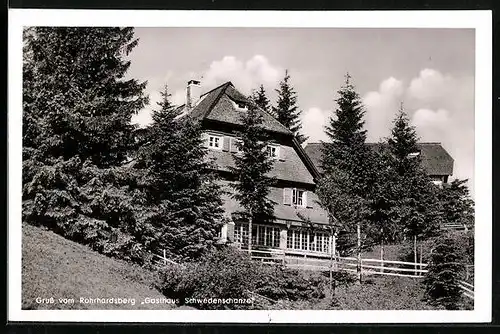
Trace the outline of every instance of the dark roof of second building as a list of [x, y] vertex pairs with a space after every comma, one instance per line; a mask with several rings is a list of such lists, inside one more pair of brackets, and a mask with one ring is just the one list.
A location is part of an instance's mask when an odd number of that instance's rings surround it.
[[[428, 175], [453, 175], [453, 170], [454, 160], [439, 142], [423, 142], [417, 144], [420, 150], [422, 162], [422, 164]], [[323, 143], [309, 143], [304, 149], [318, 170], [321, 170], [321, 165], [322, 149]], [[382, 147], [383, 143], [367, 143], [368, 146], [377, 152]]]

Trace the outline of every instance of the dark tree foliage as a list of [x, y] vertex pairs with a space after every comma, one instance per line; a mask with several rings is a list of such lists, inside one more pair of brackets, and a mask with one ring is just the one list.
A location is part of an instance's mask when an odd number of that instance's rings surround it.
[[439, 193], [439, 199], [442, 205], [443, 214], [443, 218], [446, 223], [464, 225], [471, 229], [474, 225], [474, 202], [470, 196], [469, 189], [467, 185], [467, 180], [454, 179], [449, 185], [445, 185]]
[[376, 154], [373, 162], [374, 166], [373, 172], [376, 176], [376, 181], [373, 185], [371, 200], [369, 203], [370, 210], [369, 221], [371, 222], [368, 227], [367, 232], [377, 243], [382, 245], [390, 243], [396, 242], [402, 239], [403, 229], [401, 225], [401, 211], [399, 205], [401, 199], [399, 196], [406, 189], [406, 185], [399, 181], [399, 176], [395, 168], [391, 168], [391, 161], [392, 157], [388, 149], [381, 145], [382, 150]]
[[420, 167], [420, 155], [411, 155], [419, 152], [419, 149], [417, 145], [418, 139], [415, 127], [410, 125], [410, 120], [408, 116], [401, 105], [397, 115], [393, 122], [393, 127], [391, 131], [391, 135], [387, 140], [389, 151], [393, 160], [389, 160], [391, 166], [402, 176], [414, 173]]
[[389, 186], [394, 188], [390, 195], [397, 226], [408, 236], [420, 238], [424, 238], [437, 234], [442, 218], [440, 204], [437, 196], [439, 189], [432, 184], [421, 165], [421, 160], [417, 144], [418, 140], [415, 128], [410, 125], [409, 119], [402, 106], [394, 120], [391, 135], [387, 140], [389, 150], [385, 152], [387, 166], [397, 173], [397, 177]]
[[276, 107], [272, 107], [273, 113], [278, 121], [286, 127], [293, 133], [300, 144], [306, 141], [308, 138], [301, 133], [302, 125], [300, 120], [300, 116], [302, 112], [297, 105], [297, 94], [290, 83], [290, 76], [287, 69], [284, 78], [279, 84], [279, 88], [275, 90], [278, 94], [277, 103]]
[[[133, 181], [122, 165], [126, 160], [134, 143], [132, 116], [145, 106], [148, 100], [144, 94], [145, 82], [141, 83], [134, 79], [126, 79], [125, 75], [130, 65], [127, 56], [138, 43], [132, 28], [67, 28], [40, 27], [25, 29], [24, 36], [23, 88], [23, 220], [29, 223], [43, 225], [65, 236], [90, 245], [95, 249], [112, 255], [130, 258], [138, 249], [136, 241], [128, 236], [128, 231], [134, 228], [134, 216], [129, 196]], [[109, 241], [112, 232], [118, 235], [115, 241]]]
[[[322, 167], [324, 174], [318, 185], [318, 193], [322, 204], [329, 213], [332, 223], [336, 225], [338, 230], [350, 232], [351, 241], [344, 237], [345, 242], [352, 244], [352, 238], [358, 238], [355, 234], [357, 228], [363, 226], [363, 231], [369, 231], [368, 226], [370, 215], [374, 182], [376, 178], [374, 164], [375, 157], [365, 144], [366, 134], [363, 118], [365, 111], [359, 96], [350, 81], [350, 76], [347, 74], [345, 83], [338, 92], [339, 97], [335, 100], [338, 106], [330, 120], [325, 131], [331, 142], [323, 144], [322, 159]], [[370, 243], [370, 235], [363, 232], [361, 248], [365, 244]], [[344, 247], [339, 243], [339, 247]]]
[[423, 282], [425, 285], [426, 298], [430, 304], [443, 306], [446, 310], [455, 310], [459, 309], [460, 304], [462, 297], [462, 292], [459, 283], [461, 275], [464, 269], [460, 256], [460, 250], [455, 243], [455, 240], [451, 238], [437, 238], [436, 243], [431, 251], [430, 260], [427, 268], [428, 270]]
[[271, 112], [270, 107], [270, 102], [266, 95], [266, 92], [263, 85], [261, 83], [258, 90], [254, 91], [251, 97], [251, 98], [255, 104], [263, 110], [269, 113]]
[[184, 261], [196, 259], [214, 246], [222, 223], [222, 201], [220, 197], [220, 188], [216, 182], [215, 175], [210, 172], [210, 163], [205, 159], [206, 151], [203, 142], [200, 125], [187, 118], [178, 118], [179, 113], [169, 100], [168, 87], [165, 86], [162, 96], [162, 100], [158, 103], [159, 109], [153, 112], [153, 122], [146, 131], [148, 143], [139, 151], [137, 167], [140, 174], [140, 184], [145, 196], [141, 202], [143, 215], [139, 218], [135, 236], [148, 250], [157, 253], [164, 249], [168, 257], [178, 261]]
[[347, 74], [345, 83], [338, 92], [339, 96], [335, 101], [338, 106], [325, 129], [330, 142], [323, 145], [322, 164], [322, 169], [326, 175], [331, 174], [332, 169], [338, 169], [348, 174], [352, 181], [352, 190], [357, 194], [366, 194], [370, 183], [372, 169], [369, 165], [373, 158], [369, 149], [365, 144], [366, 138], [366, 132], [363, 119], [365, 110], [361, 100], [350, 80], [350, 76]]
[[268, 175], [273, 167], [273, 158], [268, 155], [267, 148], [267, 136], [262, 126], [263, 116], [253, 104], [249, 102], [248, 111], [242, 114], [241, 119], [243, 126], [242, 130], [238, 134], [241, 141], [237, 144], [241, 153], [233, 155], [235, 167], [231, 168], [231, 172], [235, 175], [236, 179], [232, 186], [235, 190], [234, 197], [242, 206], [245, 210], [245, 213], [251, 221], [258, 219], [265, 220], [272, 219], [274, 207], [272, 202], [268, 198], [270, 188], [276, 180]]

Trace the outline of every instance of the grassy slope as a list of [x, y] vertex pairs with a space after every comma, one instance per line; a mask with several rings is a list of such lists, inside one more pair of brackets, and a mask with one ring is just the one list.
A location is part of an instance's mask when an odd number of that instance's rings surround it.
[[[23, 223], [22, 262], [22, 309], [168, 309], [173, 307], [168, 304], [140, 304], [146, 298], [163, 298], [164, 296], [152, 287], [155, 280], [154, 274], [136, 266], [106, 257], [91, 250], [87, 247], [68, 240], [52, 232]], [[135, 298], [136, 302], [134, 306], [130, 304], [79, 304], [80, 297], [103, 298]], [[54, 304], [40, 304], [35, 301], [36, 297], [47, 298], [52, 297], [57, 300]], [[57, 302], [58, 298], [74, 298], [76, 302], [72, 305], [65, 305]]]

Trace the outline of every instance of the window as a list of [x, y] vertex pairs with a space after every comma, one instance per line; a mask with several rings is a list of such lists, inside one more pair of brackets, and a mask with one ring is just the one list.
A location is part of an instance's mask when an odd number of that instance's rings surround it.
[[301, 230], [296, 228], [288, 229], [287, 238], [287, 248], [290, 249], [307, 251], [316, 252], [328, 253], [330, 248], [329, 244], [330, 238], [327, 233], [319, 232], [315, 232], [307, 230]]
[[306, 198], [306, 192], [302, 190], [297, 189], [293, 188], [295, 189], [292, 189], [292, 204], [295, 206], [303, 206], [305, 207], [307, 203]]
[[211, 135], [209, 135], [209, 140], [208, 144], [209, 148], [218, 149], [222, 149], [223, 136]]
[[[280, 227], [265, 226], [267, 225], [252, 224], [252, 245], [266, 246], [270, 247], [279, 248], [280, 244]], [[234, 233], [235, 241], [240, 243], [243, 245], [248, 245], [248, 223], [236, 223]]]
[[268, 156], [274, 159], [278, 159], [279, 157], [279, 146], [275, 145], [268, 145], [266, 148]]

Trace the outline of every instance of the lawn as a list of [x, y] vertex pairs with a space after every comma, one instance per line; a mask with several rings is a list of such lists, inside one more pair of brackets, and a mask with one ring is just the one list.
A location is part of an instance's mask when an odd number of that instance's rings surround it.
[[[153, 287], [156, 278], [153, 273], [142, 268], [98, 254], [87, 247], [68, 240], [52, 232], [23, 223], [22, 258], [22, 309], [153, 309], [170, 309], [176, 307], [169, 304], [154, 304], [147, 302], [145, 298], [156, 299], [165, 297]], [[116, 298], [129, 299], [127, 304], [92, 303], [80, 303], [80, 298]], [[37, 298], [49, 299], [53, 297], [55, 303], [43, 303], [37, 302]], [[59, 298], [74, 299], [74, 303], [64, 304]], [[135, 305], [132, 305], [131, 299], [135, 299]]]

